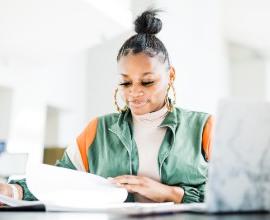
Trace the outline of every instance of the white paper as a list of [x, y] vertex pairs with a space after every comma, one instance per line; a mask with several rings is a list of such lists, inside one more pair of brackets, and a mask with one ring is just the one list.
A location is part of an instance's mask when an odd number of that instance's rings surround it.
[[159, 211], [157, 210], [161, 209], [163, 213], [163, 210], [167, 208], [171, 209], [170, 208], [175, 205], [174, 204], [173, 202], [159, 203], [137, 203], [131, 202], [127, 203], [109, 204], [105, 204], [91, 205], [93, 206], [87, 208], [83, 207], [76, 207], [78, 208], [62, 206], [57, 206], [50, 204], [46, 205], [46, 211], [50, 211], [57, 212], [61, 211], [70, 212], [102, 212], [102, 213], [106, 212], [120, 214], [130, 214], [147, 213], [151, 212], [152, 214], [153, 210]]
[[[90, 207], [71, 207], [60, 205], [46, 204], [46, 211], [55, 212], [104, 212], [104, 211], [117, 214], [137, 215], [156, 214], [182, 212], [190, 211], [191, 212], [202, 212], [206, 211], [206, 207], [204, 203], [179, 204], [175, 204], [172, 202], [165, 203], [127, 203], [109, 204], [105, 204], [93, 205]], [[28, 201], [16, 200], [12, 198], [2, 195], [0, 195], [0, 200], [1, 202], [13, 207], [25, 206], [29, 206], [42, 205], [43, 203], [39, 201]]]
[[24, 206], [32, 206], [44, 204], [47, 211], [84, 212], [106, 212], [126, 214], [138, 214], [157, 213], [181, 211], [185, 211], [190, 209], [194, 206], [176, 205], [172, 202], [162, 203], [124, 203], [127, 197], [128, 192], [124, 189], [116, 186], [106, 179], [102, 177], [88, 173], [43, 164], [34, 167], [27, 170], [26, 180], [29, 190], [41, 201], [29, 201], [15, 200], [6, 196], [0, 195], [0, 202], [1, 202], [13, 207]]
[[7, 196], [3, 195], [0, 194], [0, 202], [9, 206], [14, 207], [27, 206], [40, 205], [43, 204], [39, 201], [28, 201], [20, 200], [16, 200]]
[[135, 215], [154, 214], [171, 213], [184, 212], [201, 213], [205, 213], [207, 212], [206, 205], [205, 203], [199, 203], [179, 204], [167, 204], [167, 205], [163, 203], [163, 205], [151, 206], [139, 206], [136, 208], [132, 208], [132, 209], [125, 211], [130, 215]]
[[42, 164], [27, 170], [26, 179], [29, 190], [41, 201], [46, 205], [60, 206], [64, 207], [83, 208], [99, 207], [105, 204], [116, 204], [123, 203], [126, 199], [128, 194], [126, 189], [118, 187], [114, 184], [111, 183], [106, 179], [102, 177], [88, 173]]
[[[91, 207], [71, 207], [67, 206], [50, 204], [46, 204], [46, 205], [40, 201], [31, 201], [17, 200], [0, 194], [0, 202], [12, 207], [32, 206], [41, 205], [45, 205], [46, 211], [53, 212], [104, 212], [104, 211], [112, 213], [125, 214], [137, 214], [142, 213], [140, 214], [150, 213], [163, 212], [166, 210], [170, 210], [174, 209], [174, 205], [175, 206], [173, 202], [159, 203], [129, 203], [107, 204], [101, 204], [91, 205]], [[186, 208], [183, 209], [186, 210]]]

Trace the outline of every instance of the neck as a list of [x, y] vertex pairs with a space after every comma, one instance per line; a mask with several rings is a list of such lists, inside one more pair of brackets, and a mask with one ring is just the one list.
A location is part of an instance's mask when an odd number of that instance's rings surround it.
[[132, 114], [133, 118], [134, 119], [138, 121], [155, 121], [165, 117], [167, 115], [168, 111], [165, 105], [163, 107], [156, 111], [148, 113], [141, 115]]
[[152, 113], [158, 111], [164, 107], [165, 105], [166, 107], [166, 103], [164, 102], [163, 104], [159, 106], [154, 110], [149, 113]]

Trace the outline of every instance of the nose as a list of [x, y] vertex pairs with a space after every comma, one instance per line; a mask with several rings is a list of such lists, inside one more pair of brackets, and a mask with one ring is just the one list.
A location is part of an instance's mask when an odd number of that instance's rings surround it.
[[144, 95], [144, 93], [142, 89], [139, 85], [133, 85], [130, 87], [129, 94], [130, 96], [134, 98], [136, 98]]

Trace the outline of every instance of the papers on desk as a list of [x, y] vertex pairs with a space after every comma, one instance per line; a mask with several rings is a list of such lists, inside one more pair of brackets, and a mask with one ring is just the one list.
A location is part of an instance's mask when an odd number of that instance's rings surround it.
[[11, 210], [20, 211], [38, 211], [61, 212], [87, 212], [104, 213], [104, 212], [108, 213], [121, 214], [135, 216], [139, 216], [156, 215], [163, 214], [184, 212], [201, 213], [206, 213], [206, 208], [204, 203], [179, 204], [174, 204], [170, 202], [166, 203], [129, 203], [111, 204], [107, 204], [98, 206], [80, 207], [75, 208], [73, 207], [60, 206], [49, 204], [45, 204], [39, 201], [29, 201], [15, 200], [9, 197], [4, 196], [0, 194], [0, 201], [10, 206], [8, 207], [1, 207], [0, 210], [5, 208], [5, 211], [13, 211]]
[[99, 208], [107, 206], [111, 206], [122, 204], [126, 199], [128, 194], [126, 189], [118, 187], [114, 184], [111, 183], [106, 179], [102, 177], [88, 173], [49, 165], [42, 164], [37, 166], [29, 168], [26, 173], [26, 182], [29, 189], [40, 202], [18, 201], [1, 196], [1, 201], [6, 204], [13, 207], [37, 205], [44, 204], [47, 211], [65, 211], [69, 210], [72, 211], [78, 209], [88, 209]]
[[107, 204], [91, 205], [87, 207], [86, 206], [82, 207], [73, 207], [60, 205], [56, 205], [49, 203], [46, 204], [40, 201], [29, 201], [15, 200], [9, 197], [0, 194], [0, 201], [10, 207], [0, 207], [0, 211], [14, 210], [17, 211], [38, 211], [61, 212], [105, 212], [121, 214], [127, 214], [131, 215], [144, 214], [156, 212], [160, 211], [163, 212], [168, 208], [169, 210], [174, 206], [172, 202], [164, 203], [129, 203]]
[[158, 207], [167, 208], [173, 205], [173, 203], [124, 203], [128, 194], [126, 189], [118, 187], [102, 177], [88, 173], [42, 164], [27, 170], [26, 180], [29, 189], [40, 201], [27, 201], [15, 200], [6, 196], [0, 195], [0, 202], [4, 203], [11, 207], [23, 209], [23, 207], [27, 207], [27, 210], [38, 207], [47, 211], [72, 211], [111, 212], [117, 212], [129, 214], [137, 213], [147, 209], [151, 210]]
[[126, 199], [128, 194], [126, 189], [118, 187], [114, 184], [110, 183], [109, 180], [99, 176], [84, 172], [42, 164], [34, 168], [28, 169], [26, 180], [30, 191], [41, 201], [47, 206], [58, 206], [70, 208], [86, 208], [99, 207], [104, 205], [117, 204], [123, 203]]

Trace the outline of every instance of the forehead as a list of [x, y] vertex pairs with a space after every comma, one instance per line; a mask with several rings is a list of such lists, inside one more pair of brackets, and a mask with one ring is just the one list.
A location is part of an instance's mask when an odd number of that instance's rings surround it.
[[[118, 70], [120, 74], [124, 74], [130, 77], [136, 76], [140, 77], [144, 76], [144, 73], [150, 72], [154, 74], [158, 74], [161, 73], [164, 68], [164, 64], [160, 62], [158, 58], [156, 57], [151, 57], [143, 53], [139, 53], [137, 54], [130, 54], [121, 57], [118, 63]], [[149, 75], [151, 74], [146, 74]]]

